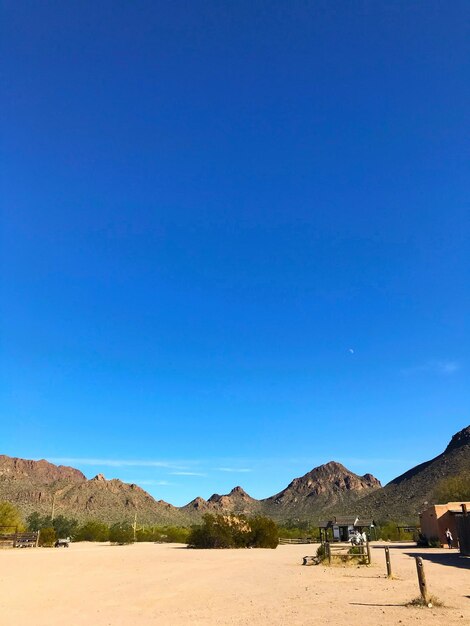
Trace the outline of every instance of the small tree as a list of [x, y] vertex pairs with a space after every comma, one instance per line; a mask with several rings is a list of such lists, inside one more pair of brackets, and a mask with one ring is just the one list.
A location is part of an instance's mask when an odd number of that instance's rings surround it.
[[75, 541], [81, 541], [104, 542], [109, 540], [109, 527], [105, 524], [101, 522], [93, 520], [90, 520], [81, 526], [75, 533]]
[[17, 527], [21, 531], [24, 527], [21, 515], [19, 511], [11, 503], [7, 502], [0, 502], [0, 526], [11, 527], [13, 533]]
[[109, 539], [111, 543], [114, 543], [119, 545], [130, 544], [134, 542], [134, 531], [131, 525], [124, 523], [116, 523], [110, 527], [109, 534]]
[[251, 530], [248, 545], [252, 547], [263, 548], [270, 548], [275, 549], [279, 543], [279, 531], [274, 521], [269, 518], [261, 516], [257, 516], [250, 519], [249, 523]]
[[279, 542], [279, 534], [276, 524], [269, 518], [258, 516], [248, 519], [244, 516], [229, 515], [229, 516], [208, 514], [204, 516], [202, 525], [193, 526], [187, 540], [190, 547], [199, 548], [240, 548], [244, 547], [267, 548], [276, 548]]
[[38, 512], [33, 512], [28, 516], [26, 520], [27, 524], [27, 527], [29, 531], [36, 532], [47, 525], [43, 525], [42, 522], [43, 518], [41, 516]]
[[455, 501], [470, 501], [470, 472], [463, 472], [461, 475], [448, 477], [439, 481], [435, 489], [434, 498], [438, 503], [443, 503]]
[[75, 519], [71, 519], [67, 518], [62, 515], [60, 515], [54, 519], [52, 525], [56, 532], [57, 537], [60, 538], [73, 537], [78, 527], [78, 521]]
[[188, 546], [196, 548], [226, 548], [235, 547], [234, 544], [231, 527], [223, 516], [207, 514], [203, 518], [203, 523], [200, 525], [193, 526], [188, 538]]

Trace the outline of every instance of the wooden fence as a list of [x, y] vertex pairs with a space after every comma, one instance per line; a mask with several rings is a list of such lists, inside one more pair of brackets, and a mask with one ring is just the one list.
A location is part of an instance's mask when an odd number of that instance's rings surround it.
[[366, 564], [371, 564], [371, 556], [369, 543], [367, 542], [363, 544], [352, 546], [351, 543], [337, 543], [325, 542], [323, 545], [325, 550], [325, 554], [330, 564], [331, 564], [334, 558], [344, 561], [351, 559], [357, 559]]
[[15, 532], [5, 532], [6, 528], [4, 527], [0, 527], [0, 548], [11, 547], [15, 548], [18, 547], [37, 547], [39, 539], [39, 532], [18, 532], [15, 528]]
[[312, 538], [279, 538], [279, 544], [283, 545], [298, 544], [309, 544], [318, 543], [318, 541]]

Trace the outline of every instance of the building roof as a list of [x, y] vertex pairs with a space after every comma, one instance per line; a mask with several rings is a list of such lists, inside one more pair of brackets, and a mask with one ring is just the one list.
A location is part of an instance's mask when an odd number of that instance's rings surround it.
[[318, 523], [318, 528], [328, 528], [334, 525], [341, 526], [368, 527], [375, 525], [374, 519], [363, 519], [356, 517], [352, 516], [338, 517], [334, 516], [331, 520], [323, 520]]

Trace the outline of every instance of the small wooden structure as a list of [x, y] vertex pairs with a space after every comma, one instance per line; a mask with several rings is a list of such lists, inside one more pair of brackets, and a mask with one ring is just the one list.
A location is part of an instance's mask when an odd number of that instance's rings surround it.
[[[374, 529], [376, 525], [373, 519], [362, 519], [356, 516], [343, 517], [335, 516], [330, 520], [327, 520], [319, 522], [319, 529], [321, 541], [329, 541], [329, 534], [332, 541], [342, 542], [346, 542], [350, 540], [353, 535], [357, 532], [363, 533], [365, 530], [368, 535]], [[329, 533], [329, 528], [332, 531]]]
[[316, 540], [310, 537], [302, 538], [286, 538], [280, 537], [279, 539], [279, 543], [280, 545], [303, 544], [309, 544], [318, 543]]
[[19, 532], [17, 527], [0, 527], [0, 548], [11, 547], [15, 548], [18, 547], [37, 547], [39, 539], [39, 532]]
[[336, 543], [324, 542], [325, 554], [330, 564], [336, 558], [345, 561], [352, 559], [356, 559], [364, 564], [371, 564], [371, 555], [369, 542], [353, 546], [349, 543]]

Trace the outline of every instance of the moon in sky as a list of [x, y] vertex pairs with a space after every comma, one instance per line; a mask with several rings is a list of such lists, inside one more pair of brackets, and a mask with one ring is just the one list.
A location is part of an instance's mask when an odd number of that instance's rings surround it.
[[349, 347], [349, 352], [352, 354], [354, 354], [354, 349], [350, 348]]

